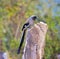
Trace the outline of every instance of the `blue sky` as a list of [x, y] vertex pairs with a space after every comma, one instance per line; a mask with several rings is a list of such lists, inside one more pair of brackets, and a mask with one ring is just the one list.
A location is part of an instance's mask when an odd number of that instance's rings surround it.
[[[53, 16], [56, 16], [57, 15], [57, 16], [60, 16], [60, 6], [55, 6], [52, 11], [53, 12]], [[60, 0], [53, 0], [56, 4], [60, 4]], [[48, 0], [45, 1], [48, 1]], [[44, 1], [44, 0], [43, 0]], [[58, 12], [58, 13], [57, 12]], [[57, 14], [56, 14], [57, 13]]]
[[[53, 15], [57, 15], [60, 16], [60, 6], [59, 7], [55, 7], [53, 10]], [[60, 4], [60, 0], [54, 0], [55, 3], [59, 3]], [[59, 14], [56, 14], [57, 11]]]
[[[52, 12], [53, 16], [57, 16], [55, 15], [60, 16], [60, 6], [54, 6], [54, 9], [53, 7]], [[60, 4], [60, 0], [52, 0], [54, 3], [59, 4]], [[48, 2], [48, 0], [40, 0], [40, 2]], [[42, 8], [39, 4], [37, 8], [41, 10], [42, 10]], [[48, 9], [51, 5], [52, 4], [48, 4]]]
[[60, 3], [60, 0], [53, 0], [57, 3]]

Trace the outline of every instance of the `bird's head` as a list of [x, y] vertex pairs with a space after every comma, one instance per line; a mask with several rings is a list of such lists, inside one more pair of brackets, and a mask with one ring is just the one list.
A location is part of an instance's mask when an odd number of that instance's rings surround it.
[[39, 21], [40, 20], [38, 16], [34, 15], [33, 15], [29, 18], [31, 19], [35, 21], [35, 20]]
[[36, 20], [37, 18], [37, 16], [35, 15], [33, 15], [29, 18], [33, 18], [31, 19]]

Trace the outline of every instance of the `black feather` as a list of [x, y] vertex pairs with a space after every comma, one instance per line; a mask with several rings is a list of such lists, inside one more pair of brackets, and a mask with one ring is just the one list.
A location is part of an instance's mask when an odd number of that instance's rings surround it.
[[26, 30], [24, 30], [21, 40], [17, 53], [18, 54], [19, 54], [24, 41], [24, 37], [25, 37]]
[[22, 28], [22, 32], [24, 28], [29, 25], [29, 23], [25, 23]]

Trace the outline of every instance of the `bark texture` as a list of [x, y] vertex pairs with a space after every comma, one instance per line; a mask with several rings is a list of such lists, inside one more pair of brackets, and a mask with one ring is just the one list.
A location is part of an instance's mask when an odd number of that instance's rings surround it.
[[24, 49], [24, 53], [22, 57], [22, 59], [42, 59], [42, 58], [44, 54], [44, 50], [45, 42], [45, 38], [47, 30], [48, 29], [47, 24], [46, 24], [42, 22], [41, 22], [37, 24], [36, 24], [31, 28], [27, 30], [26, 37], [26, 41]]

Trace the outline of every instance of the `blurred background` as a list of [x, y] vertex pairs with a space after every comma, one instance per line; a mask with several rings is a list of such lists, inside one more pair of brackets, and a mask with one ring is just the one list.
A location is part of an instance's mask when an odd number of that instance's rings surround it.
[[[21, 52], [18, 56], [17, 54], [17, 50], [19, 45], [22, 32], [21, 28], [22, 28], [23, 25], [27, 18], [31, 16], [32, 15], [37, 15], [39, 17], [40, 21], [43, 21], [47, 23], [48, 27], [48, 31], [46, 37], [45, 53], [45, 54], [43, 59], [56, 59], [56, 55], [60, 54], [60, 0], [0, 0], [0, 54], [5, 53], [3, 52], [7, 52], [8, 54], [8, 58], [10, 59], [14, 59], [12, 58], [17, 59], [21, 59], [22, 55], [22, 53], [24, 45], [23, 46], [21, 50]], [[1, 56], [0, 59], [2, 59]]]

